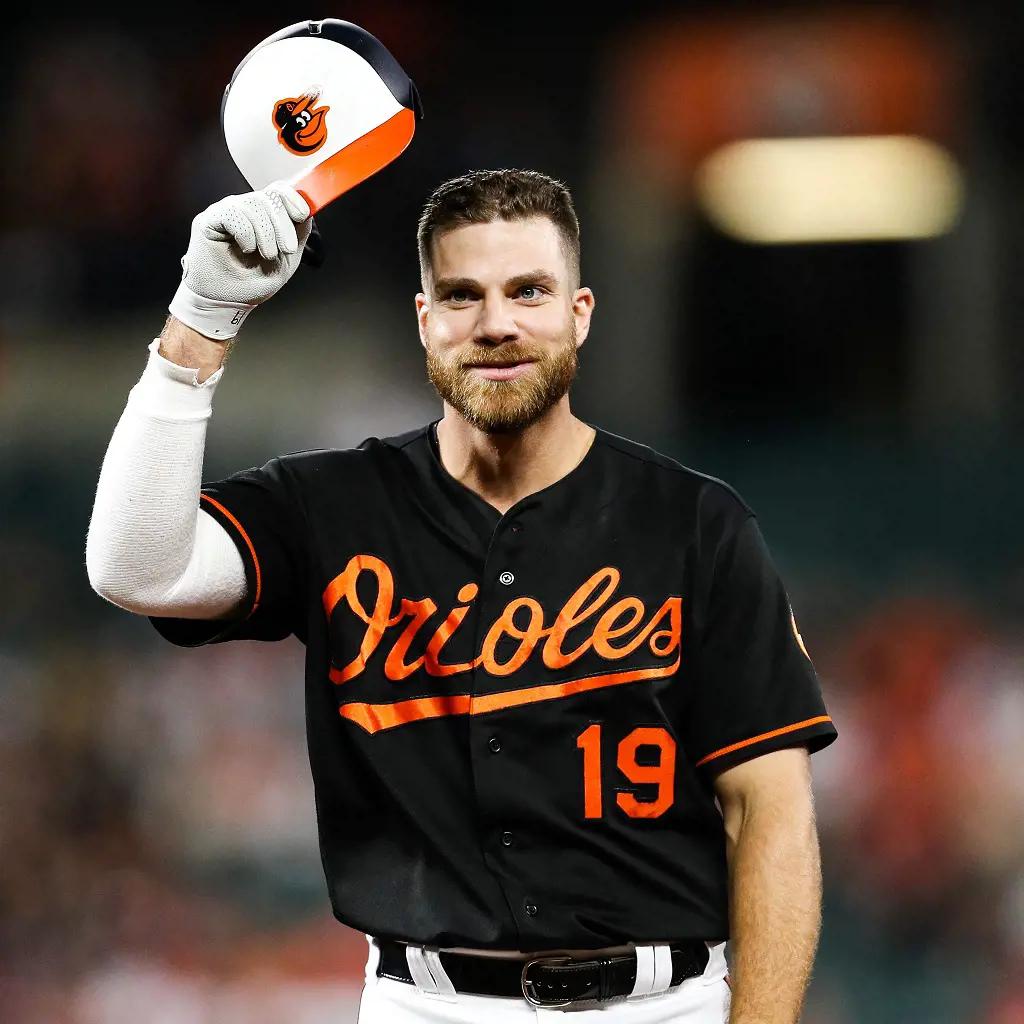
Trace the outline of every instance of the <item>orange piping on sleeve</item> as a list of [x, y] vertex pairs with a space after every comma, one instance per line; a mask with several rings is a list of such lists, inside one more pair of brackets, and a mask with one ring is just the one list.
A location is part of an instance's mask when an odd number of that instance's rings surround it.
[[809, 719], [750, 738], [730, 745], [720, 749], [697, 761], [695, 767], [699, 767], [716, 758], [757, 743], [813, 725], [826, 722], [831, 722], [830, 716], [826, 715]]
[[250, 617], [256, 611], [261, 597], [261, 573], [260, 564], [253, 543], [244, 528], [234, 515], [221, 503], [205, 494], [201, 494], [199, 498], [208, 502], [219, 510], [232, 524], [238, 531], [245, 542], [252, 557], [255, 569], [255, 596], [252, 609], [249, 613]]

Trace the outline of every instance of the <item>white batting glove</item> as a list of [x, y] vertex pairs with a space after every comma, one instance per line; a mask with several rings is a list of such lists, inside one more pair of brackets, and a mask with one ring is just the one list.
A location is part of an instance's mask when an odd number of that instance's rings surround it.
[[188, 249], [182, 260], [183, 278], [168, 308], [174, 317], [208, 338], [219, 340], [234, 338], [251, 309], [275, 295], [296, 271], [313, 224], [308, 204], [296, 190], [283, 182], [274, 182], [263, 190], [227, 197], [213, 204], [193, 219]]

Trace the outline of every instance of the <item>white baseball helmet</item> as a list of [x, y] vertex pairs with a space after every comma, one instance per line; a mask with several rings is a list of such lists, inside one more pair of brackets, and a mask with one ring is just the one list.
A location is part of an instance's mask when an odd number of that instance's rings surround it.
[[289, 181], [303, 196], [314, 213], [395, 159], [409, 145], [422, 110], [417, 89], [390, 52], [370, 33], [351, 23], [335, 19], [297, 22], [271, 35], [254, 47], [236, 68], [224, 94], [221, 110], [222, 126], [229, 153], [253, 191], [277, 180]]

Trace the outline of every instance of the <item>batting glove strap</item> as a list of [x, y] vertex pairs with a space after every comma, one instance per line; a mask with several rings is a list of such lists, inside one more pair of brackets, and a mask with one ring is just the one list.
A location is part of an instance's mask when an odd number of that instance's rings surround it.
[[182, 280], [168, 307], [168, 311], [177, 319], [195, 331], [213, 340], [222, 341], [235, 337], [251, 310], [255, 308], [255, 304], [249, 304], [210, 299], [197, 294]]

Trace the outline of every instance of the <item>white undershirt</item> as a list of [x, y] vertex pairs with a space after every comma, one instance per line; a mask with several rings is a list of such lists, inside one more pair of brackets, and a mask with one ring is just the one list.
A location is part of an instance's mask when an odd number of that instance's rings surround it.
[[127, 404], [114, 431], [102, 465], [87, 537], [86, 564], [90, 584], [99, 594], [119, 607], [141, 614], [204, 619], [223, 618], [246, 599], [247, 586], [242, 557], [224, 527], [199, 507], [206, 429], [212, 410], [212, 401], [223, 367], [200, 385], [197, 370], [180, 367], [158, 355], [158, 338], [149, 347], [150, 356], [144, 372], [129, 394]]

